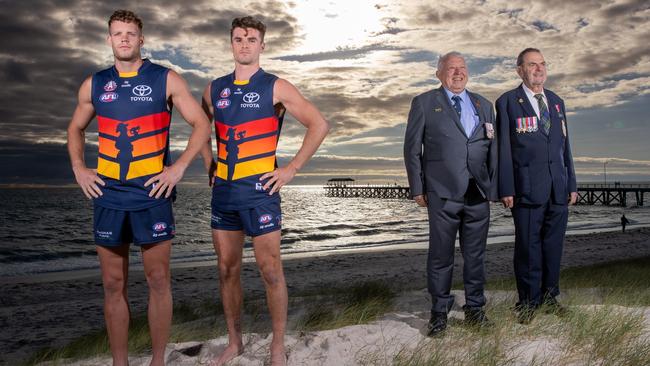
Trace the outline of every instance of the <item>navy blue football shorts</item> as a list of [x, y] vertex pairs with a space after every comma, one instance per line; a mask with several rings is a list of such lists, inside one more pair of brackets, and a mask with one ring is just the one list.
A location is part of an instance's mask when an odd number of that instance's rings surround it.
[[172, 209], [172, 203], [168, 199], [165, 203], [152, 207], [140, 210], [130, 211], [119, 210], [107, 208], [97, 205], [94, 206], [94, 229], [95, 243], [98, 245], [111, 247], [120, 245], [124, 243], [133, 243], [137, 245], [143, 245], [156, 243], [172, 239], [175, 234], [175, 226]]
[[248, 235], [253, 237], [258, 236], [281, 229], [281, 208], [279, 194], [273, 199], [268, 201], [259, 206], [253, 208], [240, 210], [222, 210], [212, 205], [211, 227], [216, 230], [237, 231], [243, 231]]

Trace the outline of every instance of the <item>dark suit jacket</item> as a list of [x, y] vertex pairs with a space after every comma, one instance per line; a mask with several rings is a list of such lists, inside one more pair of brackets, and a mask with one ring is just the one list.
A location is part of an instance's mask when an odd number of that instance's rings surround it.
[[[497, 160], [496, 128], [492, 103], [478, 94], [467, 92], [479, 116], [479, 123], [470, 137], [466, 135], [459, 118], [446, 95], [444, 89], [440, 87], [417, 96], [413, 99], [409, 113], [404, 145], [404, 156], [411, 196], [421, 195], [428, 191], [434, 191], [440, 198], [463, 201], [470, 177], [475, 179], [479, 189], [485, 198], [494, 201], [498, 199], [496, 182]], [[486, 122], [492, 124], [494, 132], [493, 138], [488, 138]]]
[[499, 197], [514, 196], [517, 202], [528, 204], [545, 204], [553, 191], [552, 201], [557, 204], [566, 204], [569, 192], [576, 192], [576, 180], [568, 135], [564, 102], [552, 91], [545, 89], [551, 120], [551, 127], [548, 136], [542, 132], [541, 121], [537, 132], [517, 132], [517, 118], [537, 116], [521, 85], [519, 87], [503, 94], [496, 102], [497, 122], [497, 132], [499, 136]]

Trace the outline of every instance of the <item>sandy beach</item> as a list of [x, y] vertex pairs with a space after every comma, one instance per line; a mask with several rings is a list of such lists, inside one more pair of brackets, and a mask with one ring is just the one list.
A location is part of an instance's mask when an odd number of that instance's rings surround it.
[[[101, 280], [95, 271], [30, 278], [2, 279], [0, 283], [0, 331], [1, 335], [0, 364], [10, 365], [24, 360], [40, 348], [62, 346], [80, 335], [103, 328]], [[415, 293], [418, 301], [405, 306], [414, 311], [428, 312], [425, 271], [426, 249], [393, 249], [389, 250], [359, 250], [302, 258], [285, 258], [284, 265], [290, 296], [308, 291], [317, 293], [321, 288], [370, 281], [383, 281], [398, 291]], [[625, 232], [604, 232], [566, 237], [562, 266], [566, 268], [606, 262], [614, 260], [650, 256], [650, 228], [641, 228]], [[219, 302], [216, 262], [201, 262], [172, 268], [172, 285], [175, 304], [196, 302], [208, 299]], [[488, 245], [486, 265], [488, 278], [512, 276], [513, 242]], [[129, 281], [129, 295], [133, 315], [141, 315], [146, 309], [147, 287], [141, 271], [131, 271]], [[246, 299], [263, 298], [264, 290], [255, 263], [248, 262], [243, 265], [242, 280]], [[462, 259], [457, 251], [454, 278], [461, 279]], [[170, 356], [179, 357], [178, 350], [192, 345], [170, 346]], [[220, 340], [213, 340], [206, 349], [216, 350], [223, 346]], [[252, 343], [264, 344], [264, 335], [250, 335]], [[426, 321], [417, 316], [412, 323], [423, 327]], [[296, 335], [290, 335], [287, 343], [291, 344]], [[290, 323], [292, 314], [296, 314], [296, 309], [290, 309]], [[178, 358], [178, 364], [190, 364]], [[296, 350], [294, 358], [301, 353]]]

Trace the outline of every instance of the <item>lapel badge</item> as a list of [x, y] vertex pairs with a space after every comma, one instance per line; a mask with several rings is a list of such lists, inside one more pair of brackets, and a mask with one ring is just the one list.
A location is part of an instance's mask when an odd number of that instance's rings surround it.
[[435, 112], [441, 112], [442, 110], [442, 108], [438, 107], [439, 108], [435, 108], [434, 111]]
[[492, 123], [490, 123], [486, 122], [485, 125], [486, 137], [489, 139], [493, 139], [494, 137], [494, 128]]
[[519, 103], [523, 103], [523, 99], [521, 98], [519, 98], [518, 101]]
[[560, 108], [559, 104], [555, 104], [555, 108], [558, 113], [560, 113]]

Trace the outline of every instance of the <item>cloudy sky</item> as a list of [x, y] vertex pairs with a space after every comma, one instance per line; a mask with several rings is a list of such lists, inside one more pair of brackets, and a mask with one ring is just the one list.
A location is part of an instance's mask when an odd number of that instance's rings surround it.
[[[435, 74], [438, 55], [454, 50], [465, 54], [471, 76], [468, 88], [494, 101], [502, 93], [520, 84], [515, 71], [515, 57], [525, 46], [541, 48], [549, 65], [548, 87], [564, 98], [569, 111], [568, 122], [579, 181], [602, 181], [605, 161], [609, 180], [650, 180], [650, 2], [642, 0], [590, 1], [501, 1], [325, 1], [150, 1], [115, 1], [53, 0], [15, 1], [1, 0], [0, 27], [3, 36], [0, 45], [0, 184], [14, 183], [45, 184], [73, 183], [65, 146], [66, 128], [75, 106], [78, 87], [85, 77], [112, 64], [111, 48], [106, 44], [107, 19], [116, 8], [128, 8], [138, 13], [145, 23], [145, 56], [180, 73], [188, 81], [197, 99], [210, 80], [232, 71], [233, 64], [229, 46], [229, 26], [233, 17], [251, 14], [262, 18], [268, 26], [266, 51], [262, 57], [262, 68], [294, 83], [315, 104], [332, 124], [332, 132], [314, 159], [294, 182], [298, 183], [318, 183], [335, 176], [350, 176], [368, 182], [405, 182], [402, 143], [410, 101], [416, 95], [439, 86]], [[286, 118], [279, 148], [280, 157], [292, 156], [299, 146], [304, 130], [294, 119]], [[190, 128], [175, 113], [172, 128], [173, 150], [183, 150]], [[96, 123], [89, 128], [86, 158], [90, 167], [96, 164]], [[201, 177], [201, 164], [195, 164], [188, 173], [189, 180]]]

